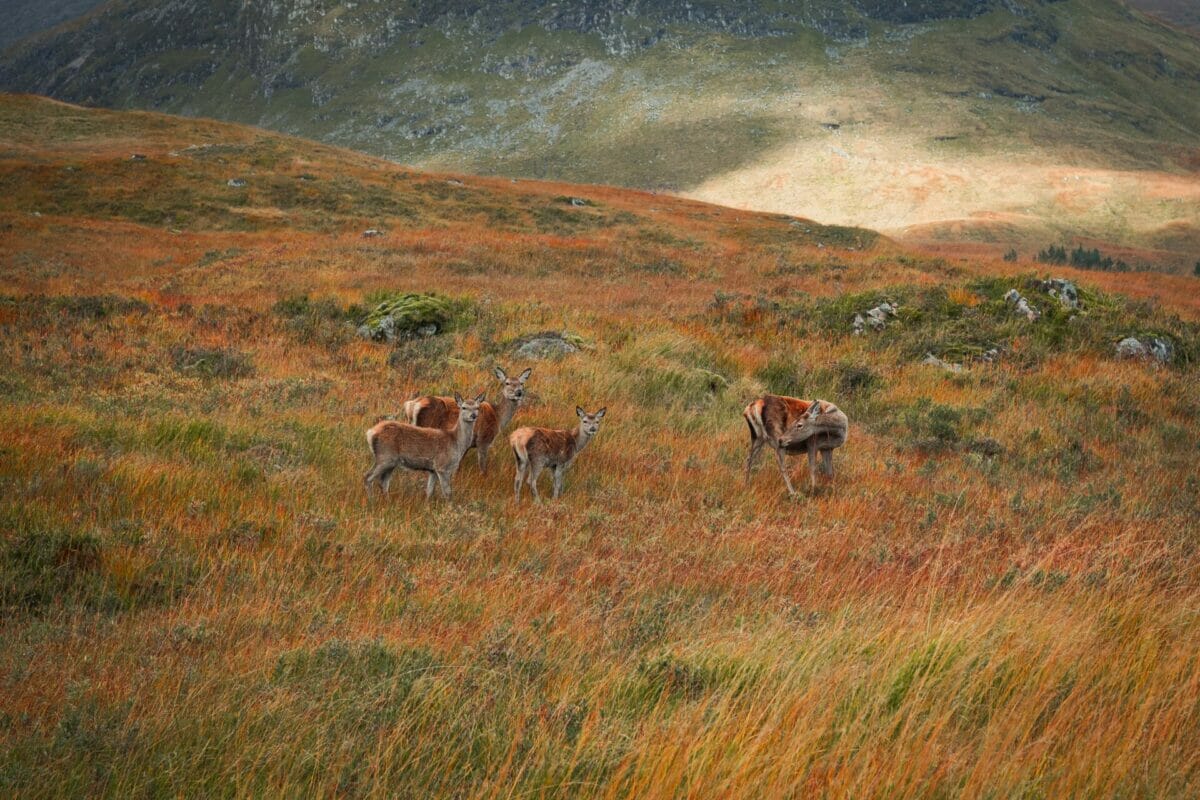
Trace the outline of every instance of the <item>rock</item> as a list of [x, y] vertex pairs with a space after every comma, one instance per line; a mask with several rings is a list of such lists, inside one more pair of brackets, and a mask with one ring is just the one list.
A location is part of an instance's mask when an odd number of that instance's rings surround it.
[[243, 188], [247, 186], [247, 180], [240, 178], [233, 178], [227, 181], [227, 185], [232, 188]]
[[452, 179], [447, 179], [447, 183], [454, 186], [463, 186], [464, 184], [462, 180], [458, 179]]
[[876, 331], [884, 329], [889, 319], [897, 314], [897, 307], [887, 302], [883, 302], [877, 306], [864, 312], [855, 315], [853, 326], [855, 335], [861, 335], [867, 326]]
[[521, 359], [535, 360], [548, 359], [556, 359], [579, 351], [578, 341], [577, 337], [570, 337], [565, 334], [549, 332], [532, 335], [519, 340], [513, 355]]
[[435, 294], [402, 293], [394, 296], [378, 304], [369, 314], [357, 332], [360, 337], [377, 341], [395, 342], [405, 338], [434, 336], [447, 329], [455, 318], [455, 312], [450, 300]]
[[1080, 305], [1078, 290], [1075, 284], [1070, 280], [1058, 278], [1053, 278], [1040, 282], [1040, 287], [1050, 295], [1057, 298], [1063, 306], [1072, 309], [1077, 309]]
[[572, 197], [570, 200], [570, 204], [575, 207], [584, 207], [587, 205], [587, 201], [581, 198], [576, 197]]
[[1026, 299], [1014, 288], [1009, 291], [1004, 297], [1004, 299], [1031, 322], [1035, 322], [1040, 318], [1041, 314], [1037, 309], [1030, 305]]
[[999, 348], [992, 348], [979, 355], [980, 360], [987, 363], [995, 363], [1001, 358], [1001, 352]]
[[373, 228], [365, 230], [362, 234], [362, 238], [373, 238], [383, 236], [383, 231]]
[[927, 353], [921, 363], [925, 365], [934, 366], [955, 373], [961, 373], [965, 371], [964, 365], [948, 362], [935, 356], [931, 353]]
[[1160, 363], [1170, 363], [1174, 358], [1174, 346], [1171, 341], [1158, 337], [1139, 338], [1130, 336], [1123, 339], [1116, 345], [1116, 352], [1119, 357], [1126, 358], [1152, 358]]
[[145, 154], [137, 153], [132, 153], [129, 159], [131, 161], [143, 161], [147, 159], [147, 157]]

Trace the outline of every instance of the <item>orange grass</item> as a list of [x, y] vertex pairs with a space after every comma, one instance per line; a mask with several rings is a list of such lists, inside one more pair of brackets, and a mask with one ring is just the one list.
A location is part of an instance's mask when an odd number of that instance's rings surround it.
[[[233, 224], [223, 208], [182, 228], [129, 220], [119, 204], [31, 216], [49, 190], [21, 170], [87, 164], [86, 192], [109, 203], [130, 149], [160, 160], [195, 141], [269, 141], [281, 164], [406, 195], [431, 177], [329, 148], [214, 123], [92, 112], [4, 97], [0, 176], [22, 175], [0, 199], [0, 351], [9, 367], [0, 379], [0, 498], [6, 592], [30, 585], [21, 543], [69, 534], [90, 536], [96, 551], [57, 550], [47, 568], [58, 595], [8, 603], [0, 627], [0, 790], [20, 796], [635, 797], [1186, 797], [1200, 792], [1200, 627], [1198, 383], [1194, 366], [1157, 368], [1084, 349], [1038, 354], [1031, 338], [1015, 342], [1012, 356], [953, 377], [865, 338], [822, 332], [769, 308], [888, 286], [945, 287], [952, 303], [978, 305], [971, 280], [1030, 271], [989, 258], [942, 261], [819, 226], [624, 190], [461, 177], [468, 199], [426, 197], [407, 218], [285, 208], [285, 218]], [[566, 330], [585, 339], [582, 353], [536, 364], [517, 424], [572, 425], [574, 405], [609, 407], [600, 435], [570, 472], [561, 502], [513, 506], [511, 458], [498, 445], [486, 477], [467, 455], [450, 506], [421, 502], [417, 476], [398, 476], [389, 503], [364, 504], [365, 428], [415, 392], [492, 389], [491, 365], [519, 368], [505, 342], [537, 330]], [[770, 462], [744, 487], [742, 405], [764, 387], [764, 369], [782, 360], [826, 391], [845, 363], [871, 368], [879, 382], [866, 394], [837, 399], [854, 424], [833, 485], [790, 502]], [[281, 297], [302, 293], [348, 305], [376, 290], [434, 290], [474, 300], [477, 317], [431, 360], [389, 364], [390, 350], [333, 327], [309, 339], [271, 309]], [[1196, 320], [1195, 279], [1063, 272], [1090, 287], [1158, 300], [1161, 310]], [[960, 441], [941, 449], [915, 444], [909, 416], [929, 404], [980, 411]], [[236, 153], [221, 163], [167, 165], [161, 191], [200, 191], [253, 168]], [[176, 366], [177, 347], [241, 351], [253, 369], [239, 378], [204, 378]], [[589, 198], [578, 216], [629, 214], [614, 223], [536, 220], [563, 195]], [[54, 301], [100, 294], [146, 303], [95, 318]], [[722, 321], [710, 306], [716, 292], [746, 296], [742, 321]], [[518, 208], [517, 221], [487, 222], [475, 208]], [[695, 387], [696, 366], [721, 373], [725, 388]], [[1000, 456], [979, 455], [969, 442], [988, 437], [1004, 446]]]

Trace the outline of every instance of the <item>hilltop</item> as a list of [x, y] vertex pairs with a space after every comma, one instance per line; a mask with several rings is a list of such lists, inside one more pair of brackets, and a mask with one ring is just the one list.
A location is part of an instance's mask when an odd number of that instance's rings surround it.
[[[723, 796], [1194, 796], [1200, 788], [1196, 517], [1200, 516], [1200, 299], [1194, 277], [1085, 271], [980, 257], [933, 257], [873, 233], [625, 189], [417, 171], [334, 147], [220, 122], [84, 109], [42, 99], [0, 96], [0, 589], [0, 793], [5, 796], [674, 797], [698, 791]], [[455, 502], [424, 506], [417, 476], [398, 476], [389, 503], [364, 504], [365, 429], [417, 392], [493, 391], [496, 366], [533, 369], [517, 425], [569, 426], [576, 405], [609, 408], [598, 437], [569, 473], [561, 502], [513, 506], [511, 463], [497, 447], [487, 476], [469, 458], [454, 480]], [[745, 402], [766, 390], [836, 400], [853, 425], [831, 484], [790, 502], [771, 463], [743, 483]], [[386, 344], [356, 334], [370, 309], [402, 292], [437, 292], [452, 313], [435, 332]], [[1116, 342], [1130, 335], [1168, 342], [1166, 363], [1118, 357]], [[576, 348], [557, 360], [518, 357], [529, 337], [550, 334]], [[854, 335], [854, 317], [887, 299], [899, 307], [883, 328]], [[1047, 289], [1046, 277], [1074, 280], [1081, 306], [1074, 310]], [[1042, 312], [1033, 322], [1004, 298], [1014, 289]]]
[[1200, 248], [1200, 103], [1200, 41], [1142, 16], [1115, 0], [920, 2], [690, 3], [560, 2], [349, 4], [330, 2], [250, 4], [117, 0], [95, 14], [24, 42], [4, 54], [0, 86], [100, 106], [150, 109], [251, 123], [357, 149], [424, 168], [659, 189], [728, 205], [868, 227], [914, 241], [976, 242], [1029, 252], [1058, 240], [1112, 243], [1145, 251], [1147, 260], [1190, 269]]

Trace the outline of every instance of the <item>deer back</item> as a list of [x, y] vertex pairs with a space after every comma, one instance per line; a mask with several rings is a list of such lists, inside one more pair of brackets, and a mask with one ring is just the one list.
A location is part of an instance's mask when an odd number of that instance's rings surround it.
[[[412, 417], [415, 425], [425, 428], [435, 428], [448, 431], [453, 429], [459, 416], [458, 406], [452, 397], [431, 396], [412, 401], [415, 405], [415, 413]], [[479, 414], [475, 424], [473, 446], [488, 446], [499, 432], [499, 424], [497, 412], [491, 403], [486, 401], [480, 405]]]
[[808, 411], [812, 402], [792, 397], [768, 394], [748, 405], [744, 413], [752, 430], [756, 435], [765, 436], [769, 442], [776, 442], [783, 433], [800, 417]]

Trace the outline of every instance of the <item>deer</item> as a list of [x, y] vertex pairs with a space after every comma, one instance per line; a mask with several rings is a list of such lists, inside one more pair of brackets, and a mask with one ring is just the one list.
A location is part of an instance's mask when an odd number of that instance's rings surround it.
[[565, 473], [599, 430], [600, 422], [606, 414], [606, 406], [593, 414], [586, 413], [583, 408], [576, 406], [576, 413], [580, 421], [574, 430], [563, 430], [532, 427], [522, 427], [510, 434], [509, 441], [516, 459], [516, 474], [514, 483], [515, 503], [520, 503], [522, 482], [527, 481], [536, 502], [541, 503], [537, 482], [541, 472], [546, 467], [550, 467], [553, 473], [553, 499], [559, 498], [562, 492]]
[[392, 420], [380, 421], [366, 432], [367, 442], [375, 461], [364, 477], [368, 500], [370, 500], [373, 485], [378, 485], [382, 495], [386, 497], [394, 470], [399, 467], [428, 474], [425, 493], [427, 501], [431, 500], [436, 480], [444, 498], [449, 500], [451, 496], [450, 480], [457, 470], [463, 456], [474, 440], [476, 423], [486, 398], [482, 392], [473, 400], [465, 400], [456, 392], [453, 398], [457, 414], [454, 425], [448, 430], [421, 427]]
[[[486, 402], [481, 405], [479, 417], [476, 423], [474, 440], [468, 445], [478, 449], [478, 463], [482, 474], [487, 472], [488, 452], [496, 437], [511, 421], [524, 397], [526, 383], [532, 370], [528, 367], [517, 378], [509, 378], [504, 370], [497, 366], [494, 373], [502, 386], [501, 398], [496, 405]], [[427, 428], [451, 430], [459, 413], [453, 397], [423, 396], [406, 401], [403, 406], [402, 415], [411, 425]]]
[[763, 446], [768, 444], [774, 449], [780, 472], [791, 497], [797, 495], [785, 465], [784, 453], [807, 452], [810, 478], [810, 490], [815, 490], [817, 481], [817, 453], [821, 455], [823, 471], [831, 480], [833, 476], [832, 451], [846, 443], [848, 432], [848, 417], [833, 404], [822, 400], [809, 401], [790, 397], [768, 394], [752, 402], [744, 409], [743, 414], [750, 431], [750, 448], [745, 470], [745, 481], [749, 483], [753, 466]]

